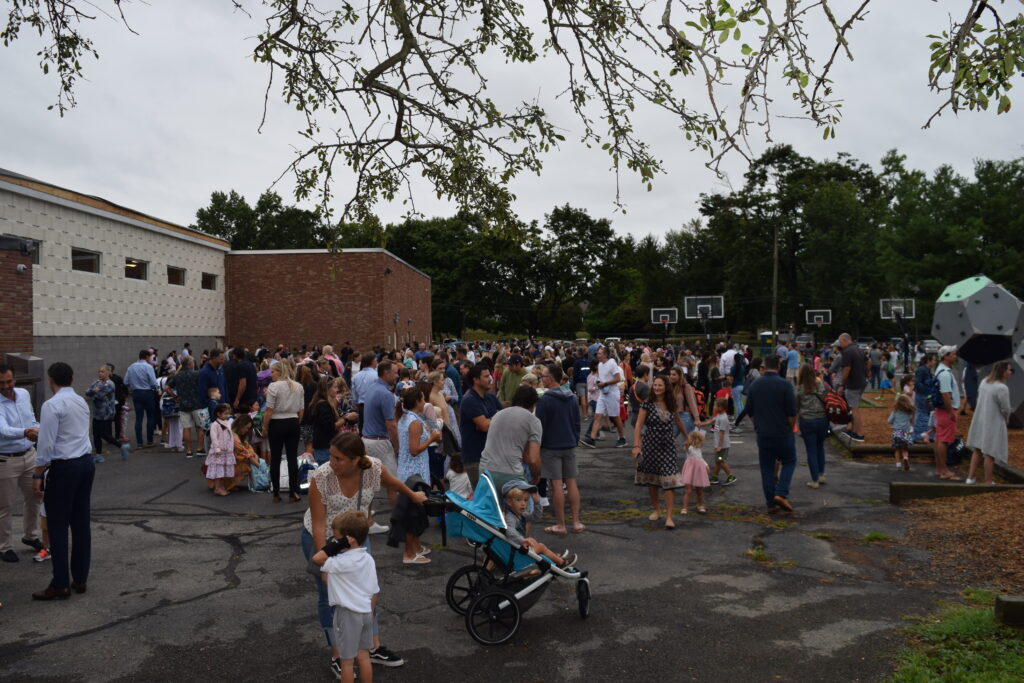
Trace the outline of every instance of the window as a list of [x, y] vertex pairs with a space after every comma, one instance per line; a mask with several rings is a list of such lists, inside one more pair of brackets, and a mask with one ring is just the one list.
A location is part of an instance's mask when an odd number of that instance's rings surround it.
[[129, 258], [125, 258], [125, 278], [140, 280], [148, 280], [148, 263], [137, 259]]
[[201, 285], [203, 289], [210, 290], [216, 290], [217, 286], [217, 275], [203, 272], [202, 275], [202, 280]]
[[41, 241], [10, 234], [6, 234], [5, 236], [23, 240], [31, 244], [32, 251], [31, 256], [32, 262], [35, 266], [40, 264], [41, 246]]
[[167, 266], [167, 280], [169, 285], [185, 286], [185, 277], [186, 273], [185, 269], [171, 266]]
[[78, 271], [96, 273], [100, 273], [100, 254], [98, 253], [82, 249], [72, 248], [71, 252], [72, 264], [72, 269]]

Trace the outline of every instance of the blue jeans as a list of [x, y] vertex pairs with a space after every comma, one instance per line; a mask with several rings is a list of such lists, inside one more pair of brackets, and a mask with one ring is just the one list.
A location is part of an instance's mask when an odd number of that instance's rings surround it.
[[132, 400], [135, 413], [135, 430], [136, 442], [139, 447], [143, 445], [142, 430], [143, 412], [147, 419], [146, 444], [152, 444], [157, 420], [158, 409], [156, 395], [152, 390], [133, 390], [132, 395]]
[[[329, 603], [327, 585], [325, 581], [320, 578], [313, 578], [317, 591], [317, 609], [318, 619], [329, 647], [336, 647], [336, 642], [333, 627], [333, 608]], [[308, 563], [313, 554], [313, 540], [312, 536], [303, 525], [300, 536], [303, 553]], [[373, 623], [373, 636], [379, 636], [379, 625], [376, 611], [374, 612]], [[371, 553], [370, 537], [368, 536], [364, 544], [367, 552]]]
[[799, 420], [799, 426], [806, 449], [808, 464], [812, 480], [816, 482], [825, 472], [825, 453], [824, 444], [829, 430], [828, 421], [824, 418], [806, 419]]
[[[766, 505], [770, 507], [774, 505], [774, 496], [788, 497], [790, 484], [796, 463], [795, 442], [793, 434], [779, 437], [757, 437], [758, 454], [764, 495], [766, 501]], [[782, 465], [777, 484], [774, 475], [774, 464], [776, 460], [781, 461]]]
[[929, 429], [928, 424], [930, 413], [927, 406], [926, 399], [922, 400], [915, 396], [915, 417], [913, 427], [913, 441], [916, 442], [922, 440], [924, 435]]
[[744, 406], [743, 385], [733, 386], [731, 390], [732, 394], [734, 411], [734, 415], [738, 416], [743, 412]]
[[329, 460], [330, 456], [330, 448], [324, 449], [314, 449], [314, 458], [318, 466], [325, 463]]
[[[52, 577], [50, 588], [67, 589], [72, 581], [77, 584], [87, 584], [91, 558], [90, 501], [95, 471], [95, 465], [89, 452], [82, 457], [66, 460], [52, 460], [47, 479], [44, 499], [52, 560]], [[70, 571], [69, 577], [69, 554], [68, 543], [69, 529], [71, 538]]]

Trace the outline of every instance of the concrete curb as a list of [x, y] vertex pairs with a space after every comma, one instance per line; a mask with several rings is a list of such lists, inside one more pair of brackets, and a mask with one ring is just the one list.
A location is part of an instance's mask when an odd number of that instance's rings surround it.
[[997, 595], [995, 603], [995, 614], [997, 621], [1012, 627], [1020, 628], [1024, 628], [1024, 596], [1019, 596]]
[[[856, 444], [852, 443], [846, 446], [853, 456], [862, 455], [887, 454], [892, 455], [894, 451], [892, 447], [882, 444]], [[933, 456], [933, 447], [929, 444], [914, 444], [909, 447], [909, 453], [912, 455], [922, 455]]]
[[988, 485], [984, 484], [968, 485], [961, 482], [890, 482], [890, 503], [897, 504], [910, 500], [919, 499], [932, 499], [944, 497], [956, 497], [1015, 490], [1024, 490], [1024, 485], [998, 484]]
[[994, 469], [997, 475], [1009, 482], [1020, 484], [1024, 484], [1024, 471], [1008, 464], [1004, 464], [997, 461], [994, 464]]

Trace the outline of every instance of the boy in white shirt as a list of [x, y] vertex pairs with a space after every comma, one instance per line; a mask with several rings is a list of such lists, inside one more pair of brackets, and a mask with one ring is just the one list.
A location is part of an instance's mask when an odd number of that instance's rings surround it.
[[358, 658], [361, 681], [372, 683], [372, 669], [369, 652], [373, 647], [372, 622], [379, 588], [374, 560], [363, 545], [369, 532], [369, 522], [361, 511], [353, 510], [338, 515], [332, 522], [333, 537], [311, 560], [321, 567], [328, 589], [329, 604], [333, 607], [335, 639], [341, 662], [341, 682], [351, 683], [355, 680], [354, 663]]

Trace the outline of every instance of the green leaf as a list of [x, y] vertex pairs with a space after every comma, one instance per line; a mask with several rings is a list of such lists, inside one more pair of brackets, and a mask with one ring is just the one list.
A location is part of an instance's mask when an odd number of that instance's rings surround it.
[[801, 88], [805, 88], [808, 86], [809, 80], [808, 74], [802, 72], [799, 76], [799, 81]]
[[733, 39], [735, 40], [739, 40], [741, 36], [741, 32], [739, 28], [736, 28], [733, 33]]
[[741, 50], [742, 54], [745, 55], [750, 55], [753, 51], [751, 47], [747, 44], [743, 44]]
[[1005, 113], [1009, 111], [1011, 107], [1011, 101], [1009, 97], [1005, 94], [1001, 96], [998, 107], [997, 112], [999, 114]]
[[729, 35], [729, 31], [727, 30], [722, 30], [718, 37], [718, 41], [719, 43], [723, 43], [727, 40], [728, 40]]

